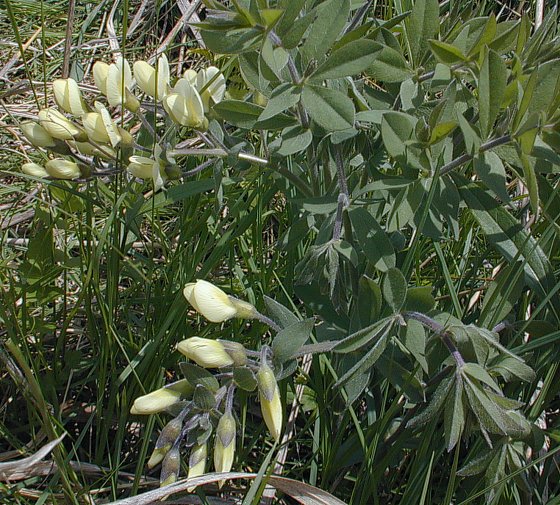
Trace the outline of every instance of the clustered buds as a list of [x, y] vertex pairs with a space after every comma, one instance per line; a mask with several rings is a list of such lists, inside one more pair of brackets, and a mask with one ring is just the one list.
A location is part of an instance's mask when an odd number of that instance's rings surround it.
[[[178, 477], [181, 446], [189, 450], [188, 469], [188, 479], [202, 475], [206, 470], [209, 447], [213, 447], [214, 468], [216, 472], [230, 472], [235, 458], [237, 424], [233, 409], [236, 388], [251, 392], [258, 391], [263, 419], [272, 437], [278, 442], [282, 431], [283, 413], [279, 387], [270, 361], [272, 350], [267, 346], [263, 346], [260, 352], [248, 351], [242, 343], [221, 339], [217, 340], [195, 336], [179, 341], [176, 349], [190, 361], [181, 364], [181, 370], [186, 378], [136, 399], [130, 411], [135, 414], [149, 414], [164, 411], [174, 414], [175, 418], [164, 427], [148, 462], [150, 469], [161, 462], [160, 484], [164, 485], [174, 482]], [[227, 295], [223, 290], [204, 280], [198, 280], [186, 285], [183, 292], [185, 297], [194, 309], [212, 322], [223, 322], [235, 317], [266, 319], [252, 304]], [[218, 369], [218, 373], [214, 375], [209, 371]], [[220, 480], [220, 487], [226, 481]]]
[[[127, 60], [120, 56], [111, 65], [98, 60], [93, 67], [93, 78], [99, 93], [92, 105], [88, 105], [77, 82], [73, 78], [57, 79], [52, 83], [52, 93], [57, 107], [48, 107], [39, 111], [36, 120], [22, 122], [20, 126], [23, 135], [31, 145], [40, 150], [46, 149], [45, 157], [52, 152], [64, 155], [66, 161], [74, 164], [64, 167], [57, 161], [57, 169], [39, 169], [26, 163], [22, 168], [22, 172], [28, 175], [58, 179], [80, 179], [112, 173], [120, 168], [119, 159], [129, 160], [126, 169], [130, 175], [139, 179], [153, 181], [155, 190], [161, 189], [167, 179], [178, 179], [181, 175], [173, 156], [173, 146], [163, 142], [167, 132], [154, 132], [154, 142], [150, 149], [142, 148], [135, 143], [133, 135], [123, 125], [124, 110], [132, 112], [134, 118], [146, 125], [142, 110], [143, 104], [134, 92], [141, 92], [148, 98], [163, 105], [155, 108], [157, 114], [167, 115], [175, 124], [201, 130], [207, 129], [208, 123], [206, 116], [212, 106], [223, 99], [225, 92], [225, 79], [217, 67], [209, 67], [198, 72], [190, 69], [172, 87], [169, 64], [166, 55], [162, 54], [157, 59], [155, 67], [144, 61], [136, 61], [132, 68]], [[145, 154], [145, 150], [151, 151], [151, 155]], [[158, 129], [155, 123], [152, 128]]]

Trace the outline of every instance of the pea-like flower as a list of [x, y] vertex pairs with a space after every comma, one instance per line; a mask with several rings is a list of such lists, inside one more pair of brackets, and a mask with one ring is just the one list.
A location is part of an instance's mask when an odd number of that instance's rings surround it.
[[22, 132], [26, 138], [33, 146], [38, 147], [54, 147], [56, 143], [53, 137], [49, 134], [47, 130], [39, 124], [34, 121], [25, 121], [20, 124], [20, 128]]
[[171, 93], [166, 96], [163, 100], [163, 105], [173, 122], [186, 126], [194, 128], [202, 127], [205, 123], [204, 106], [201, 98], [198, 92], [188, 79], [181, 78], [176, 84]]
[[182, 354], [204, 368], [220, 368], [233, 365], [234, 359], [229, 355], [222, 343], [216, 340], [208, 339], [197, 337], [192, 337], [178, 343], [177, 348]]
[[93, 69], [94, 80], [98, 88], [107, 98], [110, 105], [114, 107], [121, 105], [132, 112], [136, 112], [141, 104], [131, 91], [132, 83], [132, 72], [128, 61], [122, 57], [118, 57], [115, 63], [108, 65], [102, 62], [96, 62]]
[[81, 116], [87, 112], [87, 108], [84, 102], [77, 83], [74, 79], [70, 78], [64, 79], [56, 79], [53, 83], [52, 87], [55, 100], [58, 106], [66, 112], [76, 116]]
[[162, 54], [157, 61], [157, 69], [146, 62], [140, 60], [135, 62], [133, 66], [135, 79], [138, 86], [142, 91], [157, 101], [161, 101], [166, 96], [168, 92], [170, 77], [170, 73], [168, 61], [166, 55]]
[[70, 180], [75, 179], [81, 177], [81, 173], [80, 169], [77, 164], [71, 161], [64, 159], [60, 158], [56, 158], [46, 163], [45, 168], [46, 172], [53, 178]]
[[226, 83], [225, 78], [218, 68], [213, 66], [211, 66], [198, 72], [196, 80], [196, 87], [200, 94], [206, 112], [208, 112], [211, 106], [222, 101], [226, 90]]
[[38, 177], [48, 177], [49, 175], [45, 168], [37, 163], [30, 162], [22, 165], [21, 169], [24, 174], [33, 176]]
[[262, 364], [257, 373], [257, 380], [259, 391], [259, 396], [261, 407], [261, 411], [266, 424], [272, 436], [278, 441], [281, 433], [283, 421], [283, 413], [279, 390], [273, 371], [267, 364]]
[[162, 158], [162, 150], [160, 146], [156, 144], [154, 148], [154, 158], [150, 158], [136, 155], [129, 157], [129, 164], [127, 167], [127, 171], [129, 172], [135, 177], [146, 180], [152, 178], [155, 192], [163, 186], [167, 176], [165, 169], [166, 165], [165, 161]]
[[227, 295], [223, 290], [204, 280], [197, 280], [196, 282], [186, 284], [183, 293], [188, 302], [193, 306], [193, 308], [211, 322], [222, 322], [235, 317], [250, 319], [255, 317], [256, 313], [256, 309], [250, 304]]
[[114, 147], [120, 144], [127, 145], [131, 145], [133, 141], [132, 137], [129, 132], [116, 125], [107, 109], [99, 102], [95, 102], [95, 108], [97, 112], [92, 112], [84, 114], [82, 121], [85, 130], [90, 140], [97, 143], [107, 143]]
[[85, 132], [56, 109], [50, 108], [39, 110], [38, 117], [39, 123], [53, 138], [61, 140], [73, 140], [71, 139], [85, 140]]

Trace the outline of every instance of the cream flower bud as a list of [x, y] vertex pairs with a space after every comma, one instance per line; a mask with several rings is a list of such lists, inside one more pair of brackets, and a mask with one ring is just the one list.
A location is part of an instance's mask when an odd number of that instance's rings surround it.
[[165, 97], [168, 91], [170, 76], [168, 61], [166, 55], [161, 55], [158, 59], [157, 70], [145, 61], [136, 61], [133, 66], [135, 79], [138, 86], [143, 92], [160, 102]]
[[190, 69], [186, 70], [183, 76], [183, 78], [187, 80], [193, 87], [196, 87], [198, 73], [194, 70], [193, 69]]
[[46, 177], [50, 176], [42, 166], [35, 163], [30, 162], [22, 165], [21, 169], [23, 173], [29, 175], [37, 177]]
[[278, 385], [272, 369], [267, 364], [262, 364], [257, 373], [257, 380], [259, 391], [259, 397], [261, 405], [261, 411], [266, 424], [271, 434], [275, 440], [279, 440], [283, 422], [283, 412]]
[[110, 65], [106, 63], [101, 61], [97, 61], [93, 67], [93, 75], [95, 84], [101, 93], [106, 96], [107, 94], [107, 80], [108, 72]]
[[20, 128], [22, 132], [26, 138], [33, 146], [38, 147], [52, 147], [55, 145], [55, 141], [53, 137], [48, 133], [48, 131], [39, 124], [33, 121], [26, 121], [20, 124]]
[[64, 159], [60, 158], [56, 158], [46, 163], [45, 168], [48, 174], [54, 178], [61, 179], [65, 179], [69, 180], [74, 179], [81, 177], [81, 172], [77, 164], [71, 161]]
[[58, 106], [66, 112], [78, 116], [83, 115], [86, 111], [86, 107], [82, 98], [77, 82], [71, 78], [65, 79], [56, 79], [53, 83], [52, 87], [55, 100]]
[[116, 152], [111, 146], [104, 145], [99, 148], [91, 143], [89, 142], [67, 141], [68, 145], [73, 149], [78, 151], [81, 154], [88, 156], [95, 156], [100, 157], [104, 159], [116, 159]]
[[227, 353], [224, 347], [219, 341], [197, 337], [192, 337], [178, 343], [177, 348], [181, 353], [202, 367], [207, 368], [220, 368], [232, 365], [233, 361], [232, 357]]
[[169, 450], [171, 446], [167, 446], [169, 447], [155, 448], [150, 457], [147, 463], [147, 467], [150, 469], [154, 468], [156, 466], [162, 461]]
[[[204, 475], [205, 474], [207, 454], [207, 443], [194, 445], [191, 450], [189, 458], [189, 468], [187, 478], [192, 478]], [[187, 488], [187, 492], [192, 492], [196, 487]]]
[[174, 446], [167, 453], [164, 458], [162, 463], [162, 467], [160, 475], [160, 487], [162, 487], [170, 484], [176, 482], [178, 475], [180, 467], [180, 452], [179, 448]]
[[203, 280], [197, 280], [196, 282], [186, 284], [183, 293], [188, 302], [193, 306], [193, 308], [211, 322], [222, 322], [234, 317], [247, 318], [251, 318], [255, 317], [256, 310], [252, 305], [248, 303], [229, 296], [219, 288], [208, 282]]
[[219, 102], [223, 99], [226, 89], [225, 78], [217, 67], [212, 66], [203, 70], [198, 73], [196, 87], [200, 94], [203, 102], [206, 113], [212, 105]]
[[[217, 426], [216, 433], [214, 451], [214, 467], [216, 472], [228, 472], [232, 469], [235, 452], [236, 436], [236, 423], [231, 413], [225, 413], [220, 419]], [[221, 487], [225, 481], [219, 481], [219, 486]]]
[[53, 108], [52, 108], [39, 110], [38, 116], [40, 124], [53, 138], [63, 140], [71, 140], [75, 138], [80, 138], [85, 133], [79, 127], [69, 120], [62, 114]]
[[150, 393], [136, 398], [130, 412], [133, 414], [140, 414], [140, 415], [157, 413], [162, 411], [179, 401], [183, 397], [192, 395], [194, 388], [185, 378]]

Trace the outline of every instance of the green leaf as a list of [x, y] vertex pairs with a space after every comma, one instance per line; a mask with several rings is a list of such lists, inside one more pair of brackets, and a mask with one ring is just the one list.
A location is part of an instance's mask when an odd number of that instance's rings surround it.
[[400, 270], [396, 268], [390, 268], [386, 273], [382, 285], [382, 290], [385, 301], [387, 302], [395, 314], [399, 312], [403, 306], [406, 299], [407, 291], [407, 282]]
[[419, 322], [410, 318], [406, 324], [404, 344], [406, 348], [412, 355], [420, 365], [425, 373], [429, 373], [429, 367], [426, 358], [426, 331], [423, 325]]
[[396, 261], [394, 249], [390, 240], [375, 218], [363, 206], [350, 211], [349, 214], [356, 237], [357, 242], [365, 255], [374, 267], [384, 272], [396, 265]]
[[272, 348], [275, 361], [281, 364], [291, 359], [299, 350], [303, 346], [310, 336], [314, 326], [315, 318], [310, 318], [303, 321], [298, 321], [280, 331], [275, 337], [272, 343]]
[[368, 67], [368, 74], [374, 79], [379, 81], [388, 83], [401, 82], [411, 77], [414, 73], [410, 68], [403, 55], [395, 49], [383, 44], [379, 44], [381, 50], [376, 53], [376, 60]]
[[334, 388], [344, 384], [354, 376], [362, 374], [371, 368], [380, 357], [386, 348], [388, 337], [388, 333], [393, 324], [390, 324], [385, 326], [385, 331], [378, 332], [368, 343], [373, 343], [371, 347], [366, 353], [362, 359], [361, 359], [353, 366], [335, 383]]
[[501, 394], [501, 390], [494, 380], [484, 368], [480, 365], [476, 363], [465, 363], [462, 368], [462, 373], [466, 374], [475, 379], [485, 384], [495, 391], [499, 394]]
[[280, 114], [296, 104], [300, 98], [300, 90], [287, 82], [275, 88], [265, 108], [257, 120], [261, 122]]
[[193, 400], [198, 409], [205, 411], [209, 411], [216, 407], [216, 401], [213, 393], [206, 387], [200, 384], [198, 384], [195, 389], [193, 396]]
[[476, 185], [470, 184], [459, 188], [461, 195], [489, 241], [504, 257], [508, 261], [516, 261], [520, 259], [524, 262], [523, 266], [527, 281], [539, 296], [545, 299], [556, 284], [549, 260], [535, 238], [522, 228], [518, 221], [498, 202]]
[[431, 39], [429, 42], [432, 52], [437, 59], [442, 63], [447, 65], [451, 65], [461, 61], [465, 61], [466, 59], [465, 55], [461, 51], [460, 49], [450, 44], [440, 41]]
[[223, 119], [233, 125], [241, 128], [252, 129], [280, 129], [292, 125], [296, 122], [295, 118], [283, 114], [279, 114], [272, 118], [260, 122], [258, 119], [264, 110], [264, 108], [248, 102], [237, 100], [225, 100], [213, 106], [213, 110]]
[[518, 359], [508, 356], [504, 356], [491, 367], [492, 372], [500, 375], [508, 382], [512, 381], [514, 377], [527, 382], [535, 381], [536, 375], [532, 368], [522, 361]]
[[506, 87], [507, 73], [506, 65], [498, 53], [492, 50], [487, 50], [485, 56], [480, 73], [479, 82], [479, 120], [482, 137], [486, 139], [492, 131], [494, 123], [498, 115]]
[[219, 387], [219, 383], [212, 373], [201, 367], [192, 363], [186, 362], [181, 362], [179, 365], [182, 373], [190, 384], [195, 387], [201, 385], [213, 392], [217, 391]]
[[252, 370], [247, 367], [235, 367], [233, 370], [233, 378], [237, 386], [246, 391], [250, 392], [255, 390], [257, 386], [257, 381], [255, 375]]
[[457, 122], [453, 121], [445, 121], [447, 122], [438, 123], [432, 131], [430, 136], [429, 143], [431, 145], [439, 142], [448, 136], [457, 126]]
[[405, 142], [411, 139], [413, 135], [416, 122], [416, 118], [401, 112], [388, 112], [383, 115], [381, 126], [382, 140], [389, 155], [395, 158], [402, 158], [406, 156], [406, 147]]
[[275, 300], [265, 295], [263, 297], [268, 312], [274, 321], [284, 328], [285, 328], [297, 322], [298, 322], [298, 318], [286, 307]]
[[324, 87], [311, 85], [307, 85], [303, 88], [302, 97], [303, 105], [313, 120], [321, 127], [327, 131], [335, 131], [347, 129], [353, 127], [355, 112], [353, 102], [346, 95], [339, 91]]
[[463, 381], [458, 377], [455, 381], [454, 387], [448, 402], [446, 404], [444, 414], [444, 427], [447, 450], [449, 453], [456, 446], [460, 439], [465, 426], [465, 414], [463, 402]]
[[322, 56], [330, 49], [345, 26], [347, 21], [350, 9], [350, 0], [329, 0], [319, 5], [317, 12], [317, 16], [311, 27], [307, 38], [302, 47], [302, 52], [309, 60], [313, 59], [318, 60]]
[[440, 381], [430, 400], [429, 404], [418, 414], [408, 421], [406, 427], [413, 429], [420, 427], [435, 419], [439, 415], [443, 408], [456, 379], [454, 375], [450, 377], [446, 377]]
[[434, 297], [432, 294], [432, 286], [416, 286], [408, 288], [406, 297], [405, 308], [408, 311], [415, 311], [425, 313], [429, 312], [434, 307], [436, 302]]
[[439, 32], [439, 5], [438, 0], [416, 0], [413, 4], [412, 12], [405, 22], [406, 28], [406, 33], [410, 50], [411, 59], [416, 69], [419, 66], [422, 58], [428, 47], [428, 40]]
[[502, 162], [498, 155], [491, 151], [487, 151], [482, 153], [481, 153], [474, 158], [474, 167], [476, 172], [480, 178], [486, 185], [490, 189], [504, 202], [508, 202], [510, 198], [506, 188], [507, 180], [506, 172]]
[[493, 12], [488, 18], [486, 23], [480, 33], [478, 38], [471, 48], [468, 53], [468, 57], [475, 57], [479, 53], [483, 46], [488, 45], [494, 39], [497, 29], [497, 24], [495, 16]]
[[313, 136], [311, 131], [309, 129], [305, 129], [300, 126], [295, 126], [283, 130], [281, 137], [281, 145], [277, 152], [283, 156], [287, 156], [304, 151], [312, 141]]
[[292, 49], [298, 46], [308, 28], [309, 28], [315, 18], [315, 11], [312, 11], [294, 21], [291, 27], [285, 34], [281, 36], [282, 39], [283, 47], [287, 49]]
[[368, 344], [373, 340], [378, 339], [381, 334], [387, 331], [388, 327], [391, 326], [392, 318], [385, 318], [346, 337], [337, 344], [333, 349], [334, 352], [344, 354], [356, 351]]
[[253, 50], [257, 48], [262, 40], [263, 35], [261, 31], [254, 28], [244, 28], [240, 29], [233, 29], [225, 31], [210, 31], [202, 29], [200, 31], [202, 37], [208, 49], [219, 54], [237, 54]]
[[382, 296], [380, 287], [374, 280], [365, 275], [362, 275], [359, 281], [358, 302], [358, 311], [361, 327], [369, 326], [371, 322], [376, 320], [381, 311], [382, 303]]
[[522, 163], [524, 176], [524, 181], [527, 188], [532, 209], [536, 220], [538, 219], [540, 211], [539, 202], [539, 189], [535, 171], [533, 165], [529, 161], [527, 156], [524, 152], [519, 152], [519, 157]]
[[460, 111], [457, 111], [457, 115], [459, 126], [463, 135], [466, 150], [467, 154], [474, 155], [479, 151], [481, 140], [478, 134], [474, 129], [470, 123], [468, 122]]
[[358, 74], [364, 71], [371, 65], [382, 48], [381, 45], [373, 41], [365, 39], [360, 39], [349, 43], [334, 51], [327, 59], [309, 78], [321, 81], [328, 79], [335, 79]]

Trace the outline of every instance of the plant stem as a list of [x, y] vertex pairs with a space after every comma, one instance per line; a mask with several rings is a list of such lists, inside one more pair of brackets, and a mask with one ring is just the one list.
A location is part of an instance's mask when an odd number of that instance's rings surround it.
[[[470, 154], [465, 154], [456, 158], [447, 164], [442, 167], [440, 171], [440, 175], [444, 175], [448, 173], [474, 158], [474, 156]], [[504, 144], [509, 143], [512, 139], [510, 134], [492, 139], [482, 144], [481, 145], [478, 152], [482, 153]]]
[[332, 240], [339, 240], [342, 232], [343, 213], [349, 204], [349, 194], [346, 176], [344, 168], [344, 163], [342, 157], [342, 148], [338, 145], [334, 147], [335, 160], [337, 169], [337, 175], [339, 186], [339, 190], [337, 210], [333, 232]]
[[465, 364], [464, 359], [453, 341], [449, 332], [445, 330], [445, 327], [430, 317], [418, 312], [413, 311], [403, 312], [402, 316], [406, 319], [412, 319], [417, 321], [440, 337], [442, 341], [449, 351], [456, 363], [458, 368], [462, 368]]
[[256, 310], [255, 318], [261, 322], [265, 324], [275, 331], [279, 333], [282, 329], [278, 324], [273, 321], [273, 320], [257, 311]]

